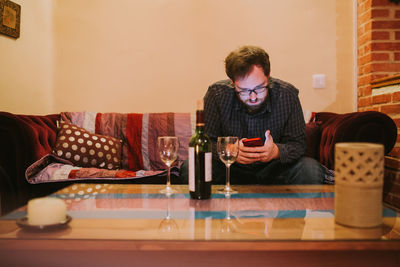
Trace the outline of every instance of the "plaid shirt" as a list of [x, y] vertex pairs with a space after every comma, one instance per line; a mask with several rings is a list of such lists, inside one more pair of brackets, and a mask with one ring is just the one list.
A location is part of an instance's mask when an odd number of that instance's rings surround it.
[[265, 142], [265, 131], [269, 130], [272, 137], [280, 151], [280, 161], [283, 163], [289, 163], [300, 158], [305, 152], [306, 145], [305, 130], [305, 124], [297, 89], [292, 85], [278, 79], [270, 78], [270, 84], [266, 103], [258, 113], [254, 114], [248, 113], [246, 108], [236, 95], [233, 83], [229, 80], [218, 81], [210, 86], [204, 98], [205, 130], [206, 134], [211, 138], [215, 155], [217, 136], [236, 136], [240, 138], [248, 138], [261, 137]]

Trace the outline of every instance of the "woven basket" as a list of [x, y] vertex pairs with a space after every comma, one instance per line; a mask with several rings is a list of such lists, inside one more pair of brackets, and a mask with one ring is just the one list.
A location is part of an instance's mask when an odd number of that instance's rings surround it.
[[382, 224], [382, 195], [384, 167], [384, 148], [382, 144], [362, 143], [337, 143], [335, 146], [335, 218], [336, 222], [347, 226], [358, 227], [374, 227]]

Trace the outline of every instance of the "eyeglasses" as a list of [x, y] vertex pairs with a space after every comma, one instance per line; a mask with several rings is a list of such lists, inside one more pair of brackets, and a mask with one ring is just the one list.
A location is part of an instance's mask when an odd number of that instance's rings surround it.
[[244, 89], [236, 91], [237, 94], [241, 96], [250, 96], [253, 91], [256, 95], [263, 93], [268, 87], [268, 85], [264, 85], [264, 86], [257, 87], [253, 89]]

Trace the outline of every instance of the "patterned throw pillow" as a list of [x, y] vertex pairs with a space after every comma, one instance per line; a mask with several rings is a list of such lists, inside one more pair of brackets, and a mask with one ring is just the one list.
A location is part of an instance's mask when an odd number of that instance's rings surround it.
[[93, 134], [84, 129], [69, 123], [60, 121], [59, 126], [56, 143], [52, 153], [64, 159], [71, 161], [74, 165], [82, 167], [90, 167], [110, 169], [116, 169], [120, 168], [121, 162], [121, 143], [118, 139], [108, 136]]

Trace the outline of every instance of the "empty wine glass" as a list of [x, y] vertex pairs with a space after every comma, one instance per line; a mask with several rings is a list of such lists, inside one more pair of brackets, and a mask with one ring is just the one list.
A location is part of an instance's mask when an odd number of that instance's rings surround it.
[[217, 146], [217, 150], [220, 160], [225, 164], [226, 168], [226, 184], [224, 188], [224, 189], [218, 191], [226, 195], [230, 195], [238, 192], [234, 190], [233, 190], [230, 185], [230, 166], [235, 162], [239, 152], [238, 139], [237, 137], [227, 136], [229, 137], [218, 137]]
[[165, 164], [167, 167], [167, 181], [166, 188], [162, 189], [160, 192], [167, 195], [170, 195], [177, 192], [176, 190], [172, 189], [171, 185], [170, 176], [170, 170], [171, 166], [175, 161], [177, 159], [178, 155], [179, 144], [178, 137], [172, 136], [161, 136], [163, 137], [158, 137], [158, 147], [160, 158]]

